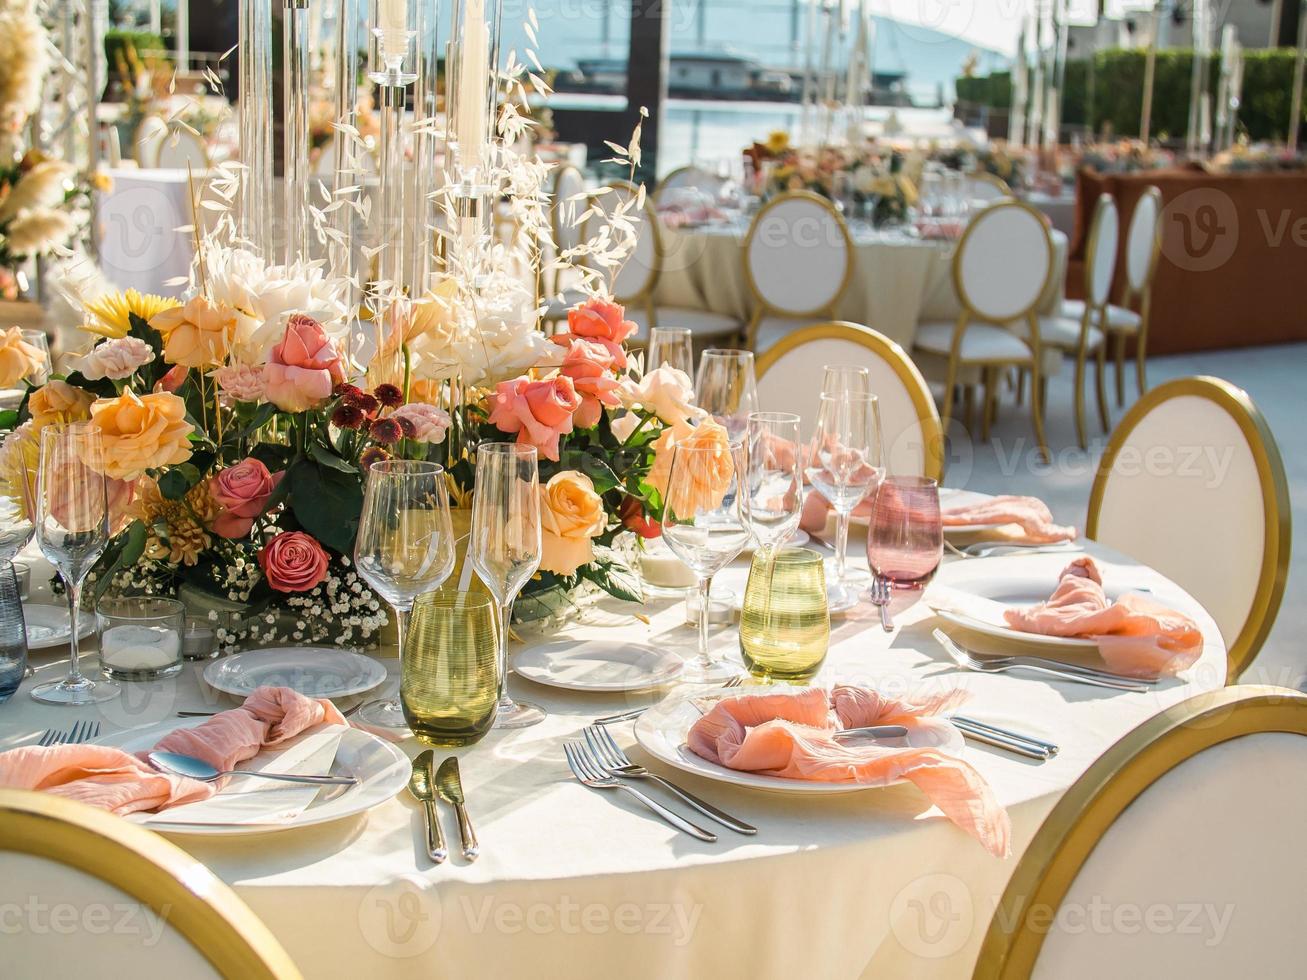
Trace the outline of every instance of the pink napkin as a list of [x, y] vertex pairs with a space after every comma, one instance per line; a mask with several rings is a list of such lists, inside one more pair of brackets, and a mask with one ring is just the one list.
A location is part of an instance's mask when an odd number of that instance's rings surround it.
[[1138, 676], [1172, 675], [1196, 662], [1204, 643], [1199, 629], [1190, 618], [1139, 594], [1127, 594], [1112, 602], [1104, 594], [1101, 573], [1091, 557], [1077, 558], [1064, 569], [1048, 602], [1026, 609], [1005, 611], [1005, 619], [1011, 627], [1020, 631], [1053, 636], [1094, 638], [1106, 663], [1113, 671]]
[[[987, 499], [973, 505], [941, 508], [941, 522], [944, 527], [1013, 524], [1021, 526], [1021, 533], [1004, 535], [1005, 540], [1045, 543], [1074, 539], [1077, 535], [1075, 527], [1056, 525], [1047, 506], [1036, 497], [1004, 495]], [[800, 525], [805, 530], [819, 534], [825, 526], [831, 506], [818, 491], [813, 490], [805, 497]], [[869, 493], [852, 512], [855, 517], [870, 517], [875, 501], [876, 493]]]
[[831, 782], [850, 782], [871, 786], [884, 785], [902, 778], [911, 781], [952, 821], [998, 857], [1010, 853], [1010, 819], [983, 778], [968, 763], [932, 748], [891, 747], [869, 742], [837, 742], [833, 736], [840, 729], [880, 724], [900, 724], [912, 728], [957, 706], [967, 695], [957, 690], [913, 700], [895, 699], [863, 687], [837, 686], [828, 692], [818, 687], [788, 693], [748, 694], [722, 699], [688, 731], [688, 748], [700, 757], [727, 768], [786, 778]]
[[[217, 785], [157, 772], [143, 759], [112, 747], [82, 744], [46, 747], [28, 746], [0, 753], [0, 787], [47, 791], [122, 815], [140, 811], [154, 811], [211, 797]], [[192, 755], [224, 771], [257, 754], [262, 748], [276, 745], [318, 724], [346, 724], [345, 719], [330, 701], [309, 698], [288, 688], [259, 687], [238, 708], [220, 713], [197, 727], [172, 731], [154, 749]]]

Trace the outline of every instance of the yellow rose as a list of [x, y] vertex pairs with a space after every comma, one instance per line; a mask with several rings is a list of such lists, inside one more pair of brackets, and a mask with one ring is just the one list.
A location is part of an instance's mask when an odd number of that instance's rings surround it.
[[68, 423], [87, 420], [90, 408], [95, 399], [95, 395], [58, 379], [50, 381], [30, 396], [28, 406], [36, 432], [53, 423]]
[[182, 399], [166, 391], [138, 396], [128, 390], [121, 397], [96, 401], [91, 408], [92, 426], [101, 434], [105, 461], [104, 474], [115, 479], [134, 480], [148, 470], [183, 462], [191, 457], [191, 449], [188, 438], [194, 427], [185, 420], [185, 405]]
[[225, 304], [212, 304], [202, 296], [196, 296], [184, 305], [158, 313], [148, 322], [165, 340], [163, 355], [167, 362], [188, 367], [208, 367], [222, 365], [229, 354], [237, 323], [236, 312]]
[[43, 374], [45, 367], [45, 355], [43, 351], [23, 338], [23, 331], [18, 327], [12, 327], [0, 333], [0, 387], [8, 388], [13, 387], [26, 377]]
[[[664, 507], [684, 518], [693, 517], [694, 512], [711, 509], [720, 504], [730, 486], [735, 473], [735, 460], [725, 428], [711, 418], [705, 418], [695, 426], [682, 422], [664, 430], [654, 444], [655, 459], [647, 480], [664, 498]], [[679, 480], [669, 496], [668, 486], [675, 450], [683, 447], [698, 450], [678, 463], [678, 473], [683, 468], [687, 475]]]
[[573, 471], [563, 471], [551, 478], [540, 490], [541, 503], [542, 547], [541, 569], [561, 575], [572, 575], [581, 566], [593, 560], [593, 539], [605, 530], [607, 519], [601, 498], [594, 490], [592, 481], [586, 475]]

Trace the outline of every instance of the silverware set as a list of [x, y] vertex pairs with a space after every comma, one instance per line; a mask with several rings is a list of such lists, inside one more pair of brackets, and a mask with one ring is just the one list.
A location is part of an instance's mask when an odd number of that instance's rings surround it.
[[445, 843], [435, 801], [437, 795], [454, 808], [458, 820], [463, 856], [468, 861], [474, 861], [479, 855], [479, 843], [465, 806], [465, 799], [457, 757], [448, 757], [436, 769], [433, 750], [427, 749], [414, 758], [408, 788], [411, 795], [421, 803], [425, 833], [425, 847], [429, 858], [438, 865], [448, 859], [448, 849]]
[[954, 715], [950, 720], [965, 738], [1007, 750], [1015, 754], [1040, 761], [1045, 761], [1057, 755], [1060, 750], [1056, 744], [1000, 727], [966, 716]]
[[1032, 545], [1028, 544], [997, 542], [977, 542], [960, 548], [945, 539], [945, 548], [952, 554], [961, 558], [978, 558], [1020, 554], [1072, 553], [1080, 553], [1084, 551], [1083, 545], [1067, 542]]
[[1088, 667], [1028, 656], [981, 657], [963, 648], [938, 627], [931, 633], [960, 668], [983, 673], [1000, 673], [1016, 670], [1022, 670], [1046, 674], [1062, 680], [1094, 686], [1137, 693], [1147, 693], [1156, 682], [1150, 680], [1128, 677]]
[[39, 737], [38, 746], [45, 747], [66, 744], [80, 744], [98, 737], [100, 732], [100, 723], [96, 721], [79, 721], [69, 730], [48, 729]]

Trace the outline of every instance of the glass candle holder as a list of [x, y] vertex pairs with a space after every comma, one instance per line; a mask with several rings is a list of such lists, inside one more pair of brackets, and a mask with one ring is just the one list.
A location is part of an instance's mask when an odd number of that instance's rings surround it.
[[96, 606], [100, 632], [100, 659], [103, 672], [114, 680], [143, 681], [176, 675], [182, 668], [182, 639], [185, 615], [185, 606], [176, 599], [148, 596], [105, 598]]
[[823, 559], [816, 551], [799, 548], [782, 548], [769, 559], [762, 551], [756, 552], [752, 562], [741, 613], [740, 632], [742, 660], [752, 675], [768, 681], [806, 682], [816, 674], [824, 662], [829, 647], [830, 624]]
[[464, 593], [448, 590], [422, 595], [414, 602], [402, 659], [400, 698], [404, 717], [411, 731], [421, 742], [436, 746], [463, 746], [477, 743], [493, 726], [502, 682], [498, 661], [498, 612], [493, 598], [482, 592]]
[[218, 651], [216, 631], [218, 625], [203, 617], [185, 616], [184, 630], [182, 637], [182, 655], [184, 660], [197, 661], [212, 659], [217, 656]]

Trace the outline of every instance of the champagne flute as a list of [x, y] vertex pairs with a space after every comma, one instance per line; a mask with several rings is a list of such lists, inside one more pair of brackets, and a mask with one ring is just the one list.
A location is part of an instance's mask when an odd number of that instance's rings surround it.
[[668, 479], [663, 515], [663, 536], [674, 554], [696, 574], [700, 603], [697, 659], [686, 667], [682, 677], [693, 682], [717, 682], [738, 674], [740, 668], [712, 658], [708, 653], [709, 601], [712, 577], [740, 553], [750, 541], [751, 535], [743, 514], [741, 482], [745, 473], [744, 450], [742, 444], [730, 445], [682, 445], [674, 447]]
[[754, 412], [749, 417], [745, 443], [747, 468], [742, 497], [744, 515], [764, 557], [769, 560], [775, 550], [793, 535], [799, 524], [802, 498], [802, 489], [798, 458], [800, 454], [800, 418], [797, 414]]
[[753, 352], [729, 349], [707, 349], [701, 356], [696, 382], [695, 397], [697, 406], [707, 412], [726, 429], [731, 442], [738, 444], [744, 437], [749, 415], [758, 410], [758, 404]]
[[651, 331], [646, 367], [646, 375], [663, 365], [683, 371], [689, 379], [694, 372], [692, 332], [687, 328], [654, 327]]
[[[408, 616], [417, 597], [437, 589], [453, 572], [455, 554], [444, 468], [426, 461], [386, 460], [374, 464], [368, 471], [359, 530], [355, 541], [354, 558], [356, 569], [370, 587], [392, 607], [395, 613], [402, 671]], [[367, 724], [392, 729], [406, 728], [406, 721], [398, 697], [372, 701], [361, 708], [358, 717]]]
[[847, 545], [850, 516], [855, 508], [878, 484], [882, 476], [882, 439], [877, 397], [872, 395], [847, 392], [840, 395], [822, 394], [815, 433], [805, 466], [807, 481], [829, 502], [837, 517], [836, 576], [829, 586], [829, 607], [832, 612], [845, 611], [857, 604], [858, 597], [847, 568]]
[[499, 700], [494, 727], [502, 729], [525, 728], [541, 722], [546, 715], [544, 709], [534, 704], [513, 700], [507, 690], [507, 638], [514, 599], [540, 565], [542, 554], [538, 461], [535, 447], [513, 443], [483, 443], [476, 448], [476, 468], [469, 561], [499, 606]]
[[83, 705], [105, 702], [121, 694], [119, 686], [111, 680], [92, 680], [81, 673], [79, 662], [79, 623], [83, 581], [108, 545], [110, 521], [106, 478], [103, 473], [104, 456], [100, 433], [86, 422], [65, 425], [49, 425], [42, 431], [37, 491], [36, 534], [40, 548], [64, 581], [69, 604], [71, 637], [71, 661], [67, 678], [38, 685], [30, 691], [33, 699], [50, 704]]

